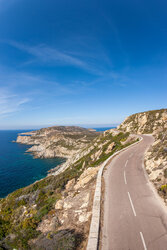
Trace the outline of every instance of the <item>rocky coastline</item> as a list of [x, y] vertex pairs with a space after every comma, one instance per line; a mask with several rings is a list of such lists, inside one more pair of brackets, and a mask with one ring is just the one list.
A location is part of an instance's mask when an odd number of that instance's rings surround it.
[[136, 114], [129, 117], [116, 129], [108, 130], [102, 133], [91, 131], [77, 127], [53, 127], [30, 132], [18, 135], [16, 142], [26, 144], [31, 146], [29, 152], [33, 153], [34, 157], [46, 158], [59, 156], [67, 159], [65, 163], [51, 170], [48, 176], [26, 187], [15, 191], [0, 201], [0, 222], [1, 226], [0, 235], [0, 246], [4, 249], [62, 249], [66, 250], [73, 249], [86, 249], [88, 235], [92, 210], [92, 203], [98, 171], [103, 162], [116, 152], [128, 146], [137, 141], [137, 136], [134, 134], [153, 134], [155, 139], [151, 148], [146, 152], [145, 159], [145, 166], [150, 179], [154, 184], [161, 197], [166, 201], [167, 195], [167, 110], [155, 110]]
[[[67, 160], [63, 165], [56, 167], [56, 171], [51, 170], [48, 176], [26, 187], [15, 191], [0, 201], [0, 222], [2, 226], [0, 233], [0, 246], [6, 249], [62, 249], [66, 250], [73, 249], [86, 249], [87, 240], [89, 231], [90, 221], [92, 213], [92, 204], [98, 170], [103, 162], [109, 157], [117, 151], [128, 146], [136, 141], [136, 137], [132, 135], [113, 129], [100, 133], [75, 127], [55, 127], [53, 128], [42, 129], [42, 131], [34, 131], [28, 134], [22, 134], [17, 137], [17, 142], [38, 147], [32, 151], [36, 157], [49, 157], [53, 155], [58, 156], [66, 156]], [[57, 151], [56, 147], [60, 148]]]
[[53, 158], [57, 157], [64, 158], [65, 162], [58, 166], [48, 171], [48, 175], [60, 173], [60, 168], [62, 172], [71, 164], [75, 161], [80, 158], [82, 149], [89, 145], [92, 140], [101, 134], [93, 129], [86, 129], [79, 127], [73, 126], [67, 127], [69, 126], [55, 126], [51, 127], [29, 132], [21, 133], [18, 136], [15, 142], [18, 143], [25, 144], [31, 146], [26, 152], [33, 154], [34, 158]]

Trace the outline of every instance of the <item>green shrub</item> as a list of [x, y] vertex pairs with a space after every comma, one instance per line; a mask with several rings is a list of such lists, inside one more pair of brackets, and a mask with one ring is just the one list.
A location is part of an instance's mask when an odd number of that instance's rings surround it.
[[[17, 237], [8, 243], [12, 248], [23, 249], [29, 249], [28, 242], [31, 239], [38, 236], [40, 234], [36, 230], [39, 223], [43, 217], [53, 210], [53, 207], [56, 201], [61, 198], [61, 193], [65, 188], [66, 185], [69, 180], [73, 179], [77, 180], [86, 168], [91, 167], [97, 166], [106, 160], [110, 156], [117, 151], [129, 145], [134, 142], [127, 143], [129, 144], [122, 145], [120, 141], [126, 141], [129, 135], [129, 133], [120, 132], [118, 135], [114, 136], [110, 133], [102, 134], [91, 144], [93, 146], [91, 151], [61, 173], [57, 176], [49, 176], [26, 187], [15, 191], [6, 198], [0, 201], [1, 209], [0, 232], [0, 240], [6, 237], [9, 233], [13, 233]], [[76, 237], [70, 232], [63, 232], [63, 238], [60, 237], [58, 245], [63, 247], [65, 247], [61, 249], [67, 249], [71, 245], [75, 245]], [[99, 150], [99, 145], [103, 144], [101, 154], [99, 160], [92, 160], [91, 156]], [[107, 154], [105, 153], [107, 148], [113, 141], [115, 144], [115, 146], [111, 152]], [[36, 204], [36, 207], [33, 211], [31, 208], [33, 204]], [[26, 218], [25, 216], [23, 206], [26, 206]], [[96, 146], [94, 145], [96, 142]]]
[[6, 221], [0, 218], [0, 241], [2, 239], [7, 235], [8, 231], [9, 222]]
[[167, 184], [163, 185], [160, 187], [160, 190], [165, 194], [163, 195], [167, 195]]

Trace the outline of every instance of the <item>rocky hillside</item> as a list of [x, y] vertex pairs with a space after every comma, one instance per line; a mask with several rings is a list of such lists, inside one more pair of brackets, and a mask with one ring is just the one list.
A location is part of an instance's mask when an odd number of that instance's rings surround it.
[[154, 183], [159, 193], [164, 199], [167, 204], [167, 109], [162, 109], [160, 110], [156, 110], [135, 114], [126, 118], [124, 122], [118, 127], [121, 131], [142, 134], [153, 134], [155, 140], [152, 146], [145, 155], [145, 163], [146, 169], [149, 175], [150, 180]]
[[41, 158], [64, 157], [67, 158], [71, 157], [82, 149], [87, 145], [95, 138], [100, 134], [90, 128], [90, 130], [79, 127], [73, 126], [53, 126], [55, 127], [44, 128], [39, 130], [26, 133], [21, 133], [17, 138], [16, 142], [29, 145], [34, 145], [26, 151], [31, 152], [34, 154], [34, 157]]
[[[110, 130], [103, 133], [98, 136], [85, 131], [85, 136], [77, 139], [81, 141], [86, 140], [91, 137], [92, 141], [79, 151], [78, 158], [76, 155], [63, 172], [56, 175], [49, 176], [27, 187], [15, 191], [0, 201], [0, 247], [3, 249], [59, 249], [67, 250], [74, 249], [86, 249], [87, 238], [88, 234], [92, 208], [92, 204], [97, 172], [101, 164], [111, 155], [115, 152], [135, 142], [138, 139], [126, 132], [122, 132], [115, 130]], [[49, 134], [44, 129], [42, 132], [42, 143], [45, 144], [48, 142], [44, 138], [44, 133]], [[28, 143], [32, 142], [31, 140], [35, 135], [39, 139], [39, 135], [31, 133], [30, 138]], [[71, 131], [69, 138], [66, 132], [66, 138], [71, 141]], [[74, 142], [73, 147], [77, 147]]]
[[140, 134], [157, 134], [157, 133], [165, 131], [167, 128], [167, 109], [162, 109], [160, 110], [156, 110], [150, 111], [134, 114], [126, 118], [124, 122], [117, 128], [119, 129], [128, 132]]

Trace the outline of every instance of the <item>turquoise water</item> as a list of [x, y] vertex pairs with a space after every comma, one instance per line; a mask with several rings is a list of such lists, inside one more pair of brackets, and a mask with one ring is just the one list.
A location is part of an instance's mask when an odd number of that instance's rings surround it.
[[17, 134], [24, 131], [0, 131], [0, 198], [4, 197], [8, 194], [19, 188], [26, 186], [40, 179], [45, 177], [47, 175], [47, 171], [63, 162], [64, 160], [60, 158], [46, 159], [33, 159], [32, 155], [24, 153], [29, 146], [15, 143], [12, 143], [12, 140], [16, 140]]

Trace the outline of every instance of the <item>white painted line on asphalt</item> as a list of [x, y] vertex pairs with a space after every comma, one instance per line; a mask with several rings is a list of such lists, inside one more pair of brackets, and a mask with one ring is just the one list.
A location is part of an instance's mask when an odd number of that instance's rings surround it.
[[124, 170], [124, 180], [125, 184], [127, 184], [126, 175]]
[[134, 215], [135, 217], [136, 215], [136, 214], [132, 200], [129, 192], [128, 191], [128, 195], [130, 202]]
[[128, 160], [127, 160], [125, 164], [125, 168], [127, 166]]
[[143, 244], [144, 250], [148, 250], [147, 249], [144, 238], [142, 232], [140, 232], [141, 239]]

